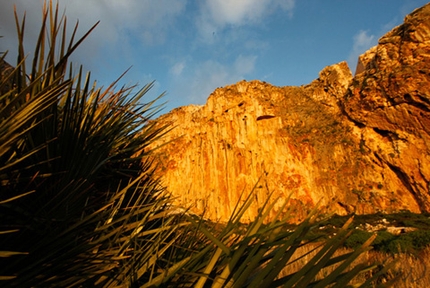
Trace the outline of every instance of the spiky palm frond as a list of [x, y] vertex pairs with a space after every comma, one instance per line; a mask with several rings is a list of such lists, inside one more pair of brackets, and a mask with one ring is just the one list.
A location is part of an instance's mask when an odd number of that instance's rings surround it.
[[[275, 219], [267, 219], [276, 202], [266, 202], [258, 214], [256, 219], [248, 225], [241, 224], [241, 218], [254, 199], [252, 192], [242, 205], [236, 207], [235, 212], [227, 223], [214, 225], [194, 216], [184, 216], [192, 225], [179, 229], [183, 238], [178, 239], [179, 245], [171, 247], [170, 261], [164, 270], [159, 271], [150, 282], [142, 283], [141, 287], [151, 287], [155, 286], [170, 287], [325, 287], [372, 287], [376, 279], [387, 272], [388, 266], [382, 269], [376, 265], [353, 264], [359, 255], [371, 249], [372, 237], [358, 249], [352, 252], [336, 255], [338, 250], [351, 233], [352, 218], [342, 227], [334, 237], [326, 241], [320, 242], [320, 246], [299, 257], [305, 257], [316, 249], [319, 251], [298, 271], [289, 271], [289, 266], [295, 262], [301, 247], [316, 244], [309, 234], [318, 226], [318, 216], [316, 208], [305, 220], [292, 230], [286, 229], [286, 223], [292, 216], [292, 209], [287, 207], [288, 200]], [[371, 275], [366, 281], [349, 284], [357, 275], [370, 271]], [[322, 279], [317, 276], [324, 270], [330, 272]], [[392, 281], [380, 287], [388, 287]]]
[[[66, 18], [58, 15], [58, 5], [55, 9], [50, 1], [50, 6], [44, 8], [43, 21], [30, 70], [27, 69], [23, 44], [25, 17], [20, 25], [15, 13], [19, 41], [17, 66], [2, 74], [0, 81], [0, 157], [2, 165], [0, 169], [1, 190], [0, 207], [3, 234], [0, 238], [1, 256], [22, 255], [2, 259], [1, 274], [16, 279], [8, 284], [15, 286], [88, 283], [116, 281], [129, 282], [137, 275], [135, 269], [143, 259], [153, 257], [154, 250], [141, 250], [156, 239], [165, 240], [175, 229], [170, 224], [172, 216], [162, 217], [166, 210], [166, 195], [153, 174], [154, 168], [153, 162], [148, 155], [148, 145], [163, 134], [166, 127], [156, 127], [148, 121], [160, 108], [154, 104], [158, 99], [142, 104], [143, 97], [152, 86], [152, 82], [135, 94], [130, 87], [114, 91], [114, 83], [104, 91], [90, 83], [89, 75], [84, 76], [81, 69], [76, 76], [71, 69], [67, 72], [67, 59], [94, 27], [75, 43], [76, 25], [69, 43], [66, 39]], [[162, 241], [158, 246], [163, 247]]]

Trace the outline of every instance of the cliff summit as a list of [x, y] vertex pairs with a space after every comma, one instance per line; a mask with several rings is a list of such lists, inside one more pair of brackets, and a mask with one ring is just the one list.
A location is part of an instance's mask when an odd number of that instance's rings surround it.
[[159, 171], [164, 183], [182, 206], [192, 206], [195, 213], [204, 213], [205, 217], [215, 220], [228, 220], [242, 192], [249, 193], [254, 187], [255, 205], [248, 210], [248, 219], [252, 219], [270, 194], [280, 202], [273, 212], [281, 208], [282, 200], [291, 196], [290, 204], [295, 208], [297, 220], [301, 218], [319, 202], [323, 211], [341, 214], [355, 213], [359, 214], [381, 212], [390, 213], [406, 210], [413, 212], [430, 212], [430, 4], [407, 15], [403, 24], [393, 29], [380, 39], [379, 44], [360, 56], [355, 77], [351, 73], [345, 61], [323, 69], [316, 80], [307, 85], [298, 87], [277, 87], [261, 81], [244, 81], [215, 90], [209, 97], [205, 105], [180, 107], [156, 120], [161, 124], [172, 123], [175, 127], [163, 141], [173, 140], [156, 151], [163, 165]]

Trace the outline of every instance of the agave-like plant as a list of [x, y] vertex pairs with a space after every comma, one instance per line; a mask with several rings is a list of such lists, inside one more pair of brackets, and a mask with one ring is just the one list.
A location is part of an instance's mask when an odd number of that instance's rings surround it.
[[[0, 62], [0, 181], [0, 286], [5, 287], [258, 287], [324, 287], [330, 285], [344, 288], [355, 275], [376, 267], [359, 265], [350, 270], [352, 261], [369, 248], [372, 238], [356, 251], [333, 258], [334, 253], [348, 235], [347, 225], [339, 231], [338, 235], [324, 244], [314, 258], [298, 272], [284, 273], [298, 247], [304, 245], [306, 237], [315, 225], [315, 212], [293, 231], [285, 230], [286, 215], [268, 221], [267, 216], [273, 205], [267, 202], [256, 219], [250, 225], [241, 225], [241, 218], [253, 200], [252, 193], [242, 206], [238, 205], [229, 222], [218, 225], [206, 222], [201, 217], [175, 213], [171, 208], [171, 198], [156, 176], [156, 164], [151, 156], [151, 144], [170, 129], [149, 120], [159, 111], [158, 98], [143, 104], [143, 96], [152, 86], [151, 82], [136, 93], [130, 88], [115, 89], [116, 82], [104, 90], [91, 83], [89, 75], [83, 75], [81, 68], [76, 74], [68, 64], [69, 57], [94, 28], [76, 41], [77, 24], [70, 40], [66, 39], [66, 18], [58, 14], [58, 6], [53, 7], [52, 0], [44, 9], [40, 32], [29, 70], [23, 44], [25, 16], [21, 23], [15, 11], [19, 43], [16, 67], [5, 64], [3, 55]], [[317, 280], [316, 275], [322, 269], [332, 265], [338, 266], [327, 278]], [[366, 287], [385, 270], [383, 268], [361, 286]]]
[[[55, 285], [64, 286], [87, 285], [113, 283], [131, 283], [145, 273], [142, 269], [135, 270], [143, 260], [150, 270], [149, 261], [175, 229], [171, 223], [173, 217], [162, 214], [166, 211], [167, 198], [154, 173], [154, 163], [148, 155], [148, 145], [163, 134], [166, 127], [156, 127], [149, 120], [160, 108], [154, 104], [157, 99], [144, 103], [142, 98], [152, 86], [152, 82], [133, 95], [132, 88], [124, 88], [114, 91], [114, 83], [104, 91], [90, 83], [89, 75], [84, 76], [81, 69], [76, 75], [68, 65], [68, 58], [95, 26], [75, 43], [77, 24], [69, 42], [66, 38], [66, 17], [59, 17], [58, 10], [51, 2], [44, 9], [42, 25], [30, 69], [28, 69], [23, 45], [25, 17], [20, 24], [15, 11], [19, 43], [16, 68], [9, 66], [1, 59], [4, 68], [0, 82], [0, 189], [0, 216], [2, 220], [0, 239], [0, 279], [9, 280], [5, 285], [16, 286]], [[161, 241], [158, 245], [147, 246], [156, 240]]]
[[[344, 242], [352, 232], [351, 226], [352, 218], [348, 220], [335, 236], [328, 240], [321, 241], [310, 236], [310, 232], [319, 225], [319, 217], [316, 208], [308, 215], [307, 219], [292, 230], [287, 229], [286, 224], [292, 217], [293, 209], [287, 207], [288, 199], [275, 218], [267, 219], [276, 202], [266, 202], [258, 214], [256, 219], [248, 225], [241, 224], [241, 218], [254, 199], [252, 192], [241, 206], [237, 205], [235, 211], [227, 223], [216, 225], [206, 223], [199, 217], [184, 215], [193, 226], [186, 226], [181, 231], [183, 239], [179, 239], [180, 247], [174, 247], [173, 252], [170, 256], [170, 264], [148, 283], [141, 283], [141, 287], [151, 287], [155, 286], [170, 287], [301, 287], [374, 287], [379, 278], [383, 278], [391, 265], [362, 264], [352, 265], [359, 255], [371, 249], [371, 244], [376, 235], [370, 238], [362, 246], [351, 252], [335, 255]], [[305, 257], [316, 252], [305, 265], [297, 271], [289, 269], [294, 262], [297, 257]], [[317, 243], [321, 244], [302, 255], [298, 254], [301, 247]], [[357, 281], [356, 276], [366, 272], [370, 274], [365, 281]], [[396, 279], [392, 279], [377, 287], [388, 287], [394, 283]], [[327, 275], [323, 278], [318, 275], [324, 270]]]

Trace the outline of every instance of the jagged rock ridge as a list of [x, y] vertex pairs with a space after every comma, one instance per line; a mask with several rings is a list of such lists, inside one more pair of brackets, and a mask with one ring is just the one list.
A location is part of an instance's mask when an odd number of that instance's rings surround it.
[[360, 57], [356, 75], [352, 75], [345, 61], [321, 70], [318, 78], [308, 85], [299, 87], [276, 87], [261, 81], [244, 81], [213, 91], [205, 105], [180, 107], [156, 120], [161, 124], [172, 123], [175, 127], [163, 141], [174, 140], [156, 151], [163, 165], [160, 172], [164, 183], [177, 199], [178, 204], [191, 207], [195, 213], [204, 213], [209, 219], [225, 221], [229, 218], [242, 193], [249, 193], [255, 184], [255, 205], [250, 208], [246, 217], [251, 220], [271, 192], [279, 204], [272, 210], [275, 214], [285, 199], [292, 193], [290, 204], [296, 211], [295, 216], [299, 219], [320, 200], [322, 210], [343, 214], [352, 213], [394, 212], [404, 210], [415, 212], [430, 212], [430, 31], [430, 4], [407, 15], [404, 23], [383, 36], [377, 45]]

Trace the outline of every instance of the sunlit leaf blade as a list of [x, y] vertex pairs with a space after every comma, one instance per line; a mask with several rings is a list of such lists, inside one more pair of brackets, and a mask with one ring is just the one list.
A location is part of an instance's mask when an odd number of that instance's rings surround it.
[[9, 257], [19, 255], [25, 255], [29, 254], [27, 252], [23, 252], [9, 251], [0, 251], [0, 257], [4, 257], [2, 258]]
[[16, 276], [1, 276], [0, 274], [0, 281], [12, 280], [16, 278]]

